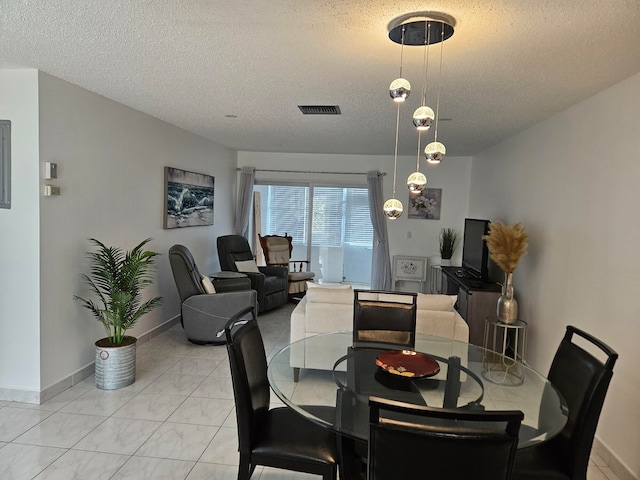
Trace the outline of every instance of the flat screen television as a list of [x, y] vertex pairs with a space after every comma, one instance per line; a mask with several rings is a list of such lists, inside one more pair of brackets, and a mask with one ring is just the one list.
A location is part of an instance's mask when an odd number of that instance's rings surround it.
[[489, 220], [475, 219], [466, 218], [465, 221], [463, 241], [462, 267], [468, 275], [483, 280], [488, 280], [488, 263], [489, 253], [485, 241], [481, 238], [487, 234], [490, 222]]

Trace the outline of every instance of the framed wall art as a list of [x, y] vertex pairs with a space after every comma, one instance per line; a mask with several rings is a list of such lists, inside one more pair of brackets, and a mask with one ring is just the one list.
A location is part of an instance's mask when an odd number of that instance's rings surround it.
[[187, 171], [171, 167], [165, 167], [165, 205], [164, 228], [168, 229], [198, 226], [208, 226], [213, 225], [214, 215], [214, 188], [215, 178], [209, 175]]
[[426, 219], [439, 220], [440, 218], [442, 195], [442, 188], [426, 188], [422, 193], [417, 195], [413, 194], [409, 194], [409, 199], [408, 218], [413, 219]]
[[420, 282], [426, 282], [427, 262], [427, 257], [403, 256], [396, 256], [393, 257], [393, 280], [404, 280]]

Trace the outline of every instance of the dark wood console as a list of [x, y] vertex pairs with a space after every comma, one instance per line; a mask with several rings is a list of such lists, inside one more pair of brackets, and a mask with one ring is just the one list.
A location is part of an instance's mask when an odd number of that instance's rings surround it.
[[486, 317], [496, 318], [496, 310], [497, 300], [501, 293], [501, 286], [493, 282], [487, 282], [472, 278], [465, 274], [461, 267], [442, 267], [442, 294], [459, 295], [455, 307], [469, 327], [469, 342], [479, 346], [483, 346], [485, 321]]

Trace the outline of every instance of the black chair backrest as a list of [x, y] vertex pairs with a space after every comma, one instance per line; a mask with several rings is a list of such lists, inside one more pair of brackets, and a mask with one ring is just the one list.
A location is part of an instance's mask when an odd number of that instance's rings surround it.
[[408, 479], [413, 478], [495, 480], [510, 478], [517, 447], [520, 425], [524, 415], [519, 411], [469, 411], [454, 409], [444, 409], [419, 406], [372, 397], [369, 402], [370, 407], [369, 469], [368, 480]]
[[373, 346], [373, 344], [391, 344], [409, 348], [413, 348], [415, 344], [416, 314], [417, 293], [375, 291], [369, 290], [354, 290], [353, 344], [354, 347], [360, 347]]
[[169, 249], [169, 259], [173, 275], [182, 304], [188, 298], [195, 295], [199, 295], [205, 293], [201, 283], [201, 275], [196, 265], [192, 255], [188, 248], [182, 245], [176, 244]]
[[247, 239], [243, 236], [239, 235], [226, 235], [217, 238], [217, 247], [220, 266], [223, 271], [238, 271], [235, 262], [238, 261], [252, 260], [255, 258], [252, 252]]
[[[265, 416], [269, 408], [270, 400], [270, 389], [267, 374], [267, 361], [262, 337], [256, 319], [256, 313], [254, 307], [249, 307], [239, 312], [230, 319], [225, 327], [225, 333], [235, 399], [239, 446], [240, 452], [250, 452], [254, 440]], [[252, 318], [241, 325], [237, 323], [250, 312]]]
[[[571, 462], [572, 479], [582, 477], [578, 472], [583, 471], [582, 478], [586, 477], [586, 471], [597, 425], [604, 401], [613, 373], [613, 367], [619, 355], [607, 345], [589, 334], [572, 326], [567, 326], [566, 333], [558, 348], [549, 371], [548, 378], [564, 397], [568, 406], [569, 416], [563, 431], [553, 441], [555, 449], [559, 449], [559, 456]], [[574, 335], [581, 337], [605, 354], [607, 358], [604, 363], [571, 341]]]

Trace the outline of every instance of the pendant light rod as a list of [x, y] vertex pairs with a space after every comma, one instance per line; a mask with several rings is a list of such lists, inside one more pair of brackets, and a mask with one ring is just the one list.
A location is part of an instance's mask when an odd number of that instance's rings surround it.
[[422, 105], [426, 105], [426, 98], [427, 86], [428, 72], [429, 56], [430, 34], [430, 22], [425, 22], [425, 28], [426, 32], [425, 41], [425, 45], [423, 57], [423, 68], [424, 74], [423, 78], [422, 99]]
[[438, 130], [439, 116], [439, 111], [440, 95], [442, 84], [442, 71], [443, 55], [444, 33], [444, 28], [442, 28], [441, 31], [442, 40], [441, 41], [440, 57], [439, 74], [437, 96], [436, 109], [435, 128], [434, 141], [438, 142], [437, 141]]
[[399, 130], [400, 112], [400, 104], [397, 104], [396, 126], [395, 141], [394, 164], [393, 192], [392, 198], [395, 198], [396, 188], [397, 163], [398, 151]]
[[417, 153], [416, 168], [416, 172], [419, 172], [420, 170], [420, 164], [421, 144], [421, 133], [422, 133], [419, 129], [418, 134], [418, 140]]

